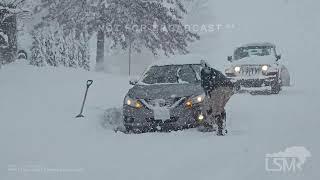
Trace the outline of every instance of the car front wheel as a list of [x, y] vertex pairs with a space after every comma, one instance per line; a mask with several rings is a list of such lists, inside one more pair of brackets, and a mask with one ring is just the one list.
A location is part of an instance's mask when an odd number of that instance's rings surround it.
[[277, 82], [271, 86], [271, 93], [274, 94], [279, 94], [281, 90], [281, 83]]
[[138, 127], [140, 128], [136, 127], [133, 127], [129, 125], [124, 125], [127, 133], [139, 134], [148, 132], [147, 129], [148, 128], [142, 127]]

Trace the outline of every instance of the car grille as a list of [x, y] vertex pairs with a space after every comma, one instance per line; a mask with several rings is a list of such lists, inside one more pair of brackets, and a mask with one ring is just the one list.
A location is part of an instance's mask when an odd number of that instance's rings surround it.
[[156, 99], [152, 100], [148, 99], [145, 99], [145, 102], [149, 105], [155, 107], [172, 107], [175, 103], [181, 99], [182, 98], [171, 98], [167, 99]]
[[160, 124], [169, 123], [173, 123], [177, 121], [178, 119], [178, 117], [170, 117], [170, 119], [162, 120], [160, 120], [152, 118], [146, 118], [146, 121], [152, 123]]
[[262, 73], [261, 66], [257, 65], [248, 65], [244, 66], [241, 66], [241, 70], [240, 72], [241, 76], [252, 76], [261, 75]]

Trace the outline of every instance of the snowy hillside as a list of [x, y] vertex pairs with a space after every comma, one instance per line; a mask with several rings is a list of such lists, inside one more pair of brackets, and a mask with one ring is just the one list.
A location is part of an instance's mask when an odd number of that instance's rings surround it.
[[[220, 69], [227, 63], [226, 58], [235, 47], [243, 43], [269, 41], [278, 45], [293, 77], [293, 86], [283, 90], [279, 95], [260, 95], [240, 94], [234, 95], [227, 105], [229, 135], [220, 138], [212, 133], [201, 133], [194, 129], [169, 133], [153, 133], [130, 135], [115, 132], [110, 128], [101, 126], [106, 109], [121, 107], [126, 93], [130, 87], [127, 76], [90, 72], [73, 69], [44, 67], [39, 69], [21, 60], [0, 68], [0, 180], [71, 180], [103, 179], [118, 180], [192, 180], [196, 179], [207, 180], [219, 179], [228, 180], [240, 180], [257, 179], [262, 180], [277, 179], [282, 180], [319, 179], [320, 175], [318, 171], [320, 146], [318, 141], [320, 124], [319, 117], [320, 86], [317, 78], [320, 56], [318, 52], [320, 27], [319, 18], [319, 1], [279, 0], [262, 1], [252, 0], [239, 1], [231, 0], [210, 0], [205, 12], [198, 17], [190, 18], [190, 23], [196, 22], [202, 17], [201, 23], [235, 24], [235, 28], [222, 30], [218, 33], [204, 33], [200, 41], [191, 46], [192, 53], [208, 57], [209, 62]], [[277, 153], [293, 146], [303, 146], [313, 155], [305, 160], [302, 171], [292, 172], [268, 172], [265, 168], [265, 154]], [[89, 79], [95, 80], [89, 92], [84, 112], [85, 118], [81, 119], [74, 118], [79, 112], [85, 88], [85, 82]], [[148, 64], [142, 59], [136, 67], [141, 69]], [[118, 67], [115, 58], [114, 72], [122, 72]], [[211, 13], [207, 18], [203, 16], [207, 13]]]

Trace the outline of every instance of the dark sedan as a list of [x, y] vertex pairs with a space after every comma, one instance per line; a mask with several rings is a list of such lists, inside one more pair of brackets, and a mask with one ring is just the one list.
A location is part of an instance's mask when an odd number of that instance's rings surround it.
[[177, 130], [197, 126], [204, 118], [201, 112], [201, 106], [204, 100], [205, 96], [204, 92], [201, 86], [200, 77], [200, 59], [198, 63], [164, 63], [152, 65], [148, 69], [138, 81], [129, 81], [133, 86], [126, 95], [123, 106], [123, 120], [127, 131], [141, 132], [171, 130]]

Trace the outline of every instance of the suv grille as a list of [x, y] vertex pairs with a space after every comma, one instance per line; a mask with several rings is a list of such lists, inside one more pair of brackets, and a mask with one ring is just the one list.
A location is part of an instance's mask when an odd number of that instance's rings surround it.
[[261, 75], [262, 73], [261, 66], [257, 65], [243, 65], [245, 66], [241, 66], [241, 69], [240, 74], [243, 76], [252, 76]]

